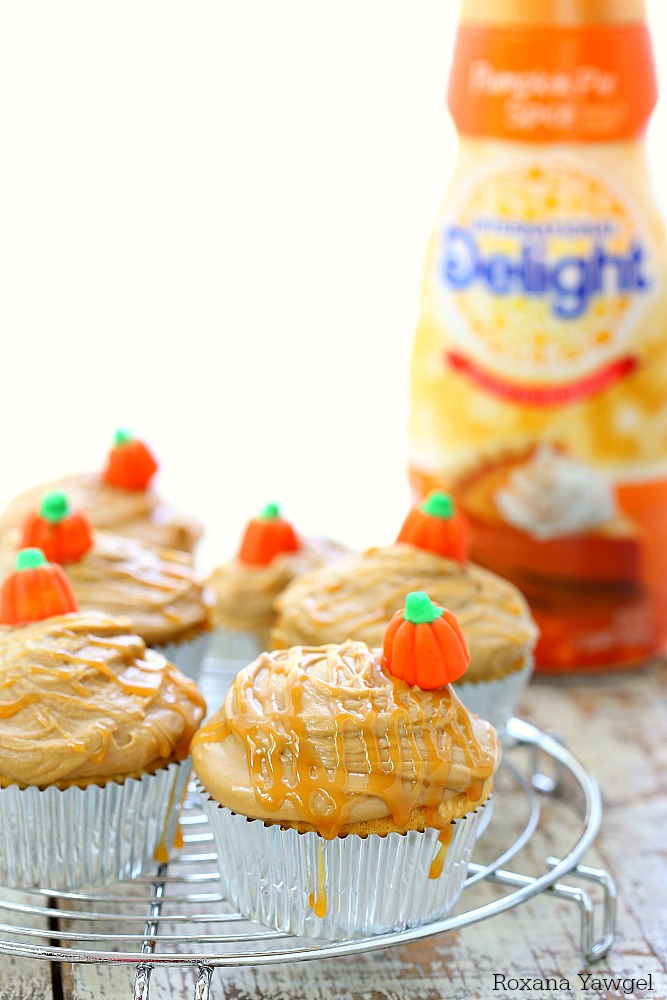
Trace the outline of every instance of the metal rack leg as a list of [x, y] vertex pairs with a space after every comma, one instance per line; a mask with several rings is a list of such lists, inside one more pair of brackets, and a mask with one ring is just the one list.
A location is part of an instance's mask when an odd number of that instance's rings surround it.
[[[610, 874], [604, 870], [578, 864], [573, 870], [580, 878], [593, 882], [603, 890], [602, 915], [602, 933], [599, 939], [595, 941], [595, 908], [587, 894], [577, 889], [569, 890], [569, 887], [556, 886], [552, 888], [568, 888], [572, 897], [579, 906], [581, 914], [581, 948], [583, 956], [590, 962], [594, 962], [604, 957], [611, 948], [615, 935], [617, 920], [617, 904], [618, 894], [616, 885]], [[552, 867], [559, 863], [559, 858], [549, 857], [546, 864]]]
[[[532, 745], [530, 750], [531, 770], [531, 784], [535, 790], [547, 795], [554, 795], [558, 790], [564, 777], [564, 768], [558, 761], [550, 760], [551, 768], [551, 774], [544, 772], [544, 754], [537, 745]], [[557, 735], [552, 733], [551, 736], [559, 742], [562, 742]]]
[[135, 978], [133, 1000], [148, 1000], [150, 988], [150, 980], [152, 969], [151, 965], [141, 964], [137, 967]]
[[209, 1000], [210, 994], [210, 989], [213, 972], [213, 968], [209, 966], [198, 966], [198, 977], [195, 985], [194, 1000]]
[[[577, 904], [580, 914], [580, 945], [583, 957], [590, 963], [596, 962], [606, 956], [613, 943], [616, 926], [616, 903], [617, 895], [615, 883], [607, 872], [582, 866], [575, 866], [572, 870], [581, 877], [594, 882], [602, 887], [604, 894], [603, 901], [602, 936], [595, 941], [595, 904], [589, 895], [582, 889], [561, 883], [557, 883], [547, 888], [547, 893]], [[532, 877], [502, 870], [488, 876], [489, 880], [508, 885], [523, 886], [531, 884], [537, 880]], [[548, 864], [552, 867], [559, 863], [556, 858], [548, 858]]]
[[[158, 921], [160, 916], [165, 885], [161, 879], [166, 874], [167, 866], [162, 864], [158, 868], [149, 906], [148, 919], [144, 929], [145, 938], [142, 944], [141, 953], [148, 955], [155, 952], [155, 942], [154, 938], [157, 933]], [[147, 963], [140, 963], [137, 967], [135, 978], [133, 1000], [149, 1000], [152, 966]]]

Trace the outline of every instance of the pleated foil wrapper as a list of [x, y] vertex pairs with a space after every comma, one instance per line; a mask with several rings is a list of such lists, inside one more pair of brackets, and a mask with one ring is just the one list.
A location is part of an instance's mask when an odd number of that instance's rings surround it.
[[528, 684], [533, 672], [534, 664], [531, 658], [526, 666], [499, 679], [474, 683], [454, 683], [454, 690], [469, 711], [488, 721], [493, 725], [501, 739], [504, 737], [507, 722], [514, 714], [522, 695]]
[[203, 631], [199, 635], [189, 640], [169, 643], [155, 644], [151, 647], [163, 655], [168, 661], [172, 663], [187, 677], [195, 681], [199, 678], [204, 657], [207, 655], [213, 632]]
[[211, 639], [208, 651], [209, 656], [225, 660], [239, 661], [246, 665], [250, 663], [260, 655], [266, 648], [261, 639], [257, 634], [230, 629], [219, 625], [211, 634]]
[[382, 933], [418, 926], [445, 916], [455, 907], [464, 886], [469, 862], [485, 811], [483, 807], [454, 822], [455, 829], [439, 877], [428, 878], [440, 846], [437, 829], [361, 837], [353, 835], [326, 840], [313, 832], [303, 833], [243, 817], [218, 804], [200, 787], [201, 801], [212, 828], [218, 854], [222, 892], [243, 916], [269, 927], [296, 935], [337, 940]]
[[179, 808], [191, 768], [189, 758], [138, 778], [128, 778], [123, 783], [109, 782], [103, 786], [70, 787], [65, 789], [9, 786], [0, 788], [0, 883], [15, 888], [48, 887], [58, 889], [73, 889], [86, 885], [99, 885], [157, 870], [155, 851], [161, 845], [168, 853], [173, 845]]

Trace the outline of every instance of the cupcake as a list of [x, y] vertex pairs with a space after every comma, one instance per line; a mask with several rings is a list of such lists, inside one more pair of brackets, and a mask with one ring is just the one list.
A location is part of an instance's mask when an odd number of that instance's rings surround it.
[[269, 634], [275, 620], [274, 604], [277, 597], [292, 580], [304, 573], [337, 560], [350, 550], [326, 538], [298, 538], [291, 524], [283, 518], [277, 504], [269, 503], [258, 516], [248, 521], [237, 557], [215, 568], [206, 582], [214, 597], [213, 622], [218, 631], [213, 641], [218, 656], [250, 660], [268, 645]]
[[39, 546], [51, 562], [62, 563], [81, 611], [98, 610], [109, 614], [126, 616], [139, 636], [149, 645], [157, 648], [189, 676], [195, 676], [209, 641], [210, 599], [193, 571], [191, 555], [174, 549], [160, 549], [111, 532], [93, 530], [86, 512], [71, 509], [68, 497], [58, 490], [44, 495], [39, 507], [28, 514], [20, 530], [10, 532], [5, 536], [0, 563], [5, 572], [12, 567], [16, 548]]
[[462, 888], [500, 754], [493, 726], [469, 714], [447, 681], [464, 671], [468, 656], [465, 641], [454, 616], [434, 606], [425, 594], [414, 594], [388, 627], [383, 651], [356, 641], [264, 653], [238, 673], [222, 707], [194, 737], [191, 754], [218, 851], [223, 892], [243, 915], [277, 929], [299, 935], [339, 938], [398, 930], [444, 916], [454, 907]]
[[490, 720], [501, 735], [531, 675], [537, 631], [525, 599], [513, 584], [467, 560], [467, 526], [447, 495], [435, 493], [409, 515], [394, 545], [371, 549], [305, 575], [288, 586], [276, 602], [277, 619], [271, 635], [271, 646], [277, 648], [298, 645], [318, 645], [352, 638], [377, 647], [382, 641], [384, 629], [396, 607], [402, 604], [408, 591], [426, 590], [434, 600], [456, 612], [470, 649], [471, 661], [464, 680], [457, 682], [457, 693], [470, 710]]
[[47, 563], [42, 553], [35, 549], [19, 552], [16, 571], [3, 581], [0, 595], [0, 883], [16, 887], [47, 886], [65, 889], [135, 876], [164, 859], [173, 840], [179, 803], [189, 771], [187, 759], [190, 740], [206, 709], [198, 689], [160, 654], [147, 648], [127, 619], [78, 611], [68, 579], [60, 566]]
[[62, 491], [68, 495], [74, 508], [86, 510], [94, 527], [107, 530], [157, 546], [192, 552], [202, 533], [202, 527], [198, 521], [175, 510], [166, 504], [151, 487], [151, 482], [158, 468], [157, 462], [144, 443], [134, 438], [126, 431], [118, 430], [105, 467], [101, 472], [75, 474], [29, 490], [15, 498], [0, 517], [0, 537], [12, 529], [22, 525], [26, 517], [38, 504], [41, 497], [47, 492]]

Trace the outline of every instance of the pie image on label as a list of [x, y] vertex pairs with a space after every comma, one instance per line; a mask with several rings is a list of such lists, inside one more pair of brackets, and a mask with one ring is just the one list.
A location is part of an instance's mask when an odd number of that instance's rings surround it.
[[640, 539], [638, 526], [618, 505], [613, 486], [605, 476], [569, 455], [564, 449], [541, 444], [516, 455], [502, 457], [495, 462], [488, 462], [460, 480], [456, 488], [459, 503], [471, 522], [474, 540], [491, 560], [502, 562], [524, 572], [581, 583], [630, 586], [640, 584]]

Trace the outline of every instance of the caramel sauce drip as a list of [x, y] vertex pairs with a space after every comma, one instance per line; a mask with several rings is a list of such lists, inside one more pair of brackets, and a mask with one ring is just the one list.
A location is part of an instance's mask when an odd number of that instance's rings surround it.
[[416, 807], [424, 808], [427, 825], [442, 828], [445, 822], [438, 813], [444, 797], [465, 792], [472, 800], [497, 767], [497, 748], [494, 737], [490, 745], [482, 746], [475, 734], [473, 720], [450, 688], [427, 692], [410, 686], [383, 672], [380, 650], [369, 650], [364, 643], [347, 642], [340, 646], [300, 647], [263, 655], [237, 675], [221, 711], [194, 736], [193, 747], [237, 737], [245, 747], [249, 773], [255, 799], [268, 814], [278, 814], [286, 801], [290, 803], [299, 820], [313, 825], [324, 838], [333, 839], [348, 821], [356, 801], [363, 796], [381, 800], [396, 826], [406, 828]]
[[197, 688], [160, 655], [146, 647], [142, 639], [132, 633], [129, 621], [91, 613], [66, 615], [14, 628], [0, 629], [0, 719], [7, 720], [0, 731], [0, 776], [28, 784], [117, 773], [132, 773], [157, 760], [187, 757], [190, 739], [205, 710], [205, 702]]
[[454, 823], [450, 825], [441, 831], [438, 838], [439, 846], [436, 854], [431, 864], [429, 872], [429, 879], [434, 879], [439, 878], [442, 873], [445, 859], [455, 831]]
[[315, 891], [309, 894], [309, 905], [317, 917], [322, 918], [326, 915], [327, 911], [326, 880], [326, 873], [324, 847], [322, 843], [318, 842], [317, 849], [318, 853], [317, 860], [317, 866], [316, 887]]
[[[171, 789], [167, 808], [165, 811], [164, 823], [160, 838], [154, 852], [154, 859], [159, 864], [166, 864], [169, 860], [169, 851], [167, 841], [167, 825], [173, 809], [176, 791], [176, 784], [174, 783]], [[177, 821], [176, 830], [181, 830]], [[171, 847], [176, 847], [174, 842]]]

